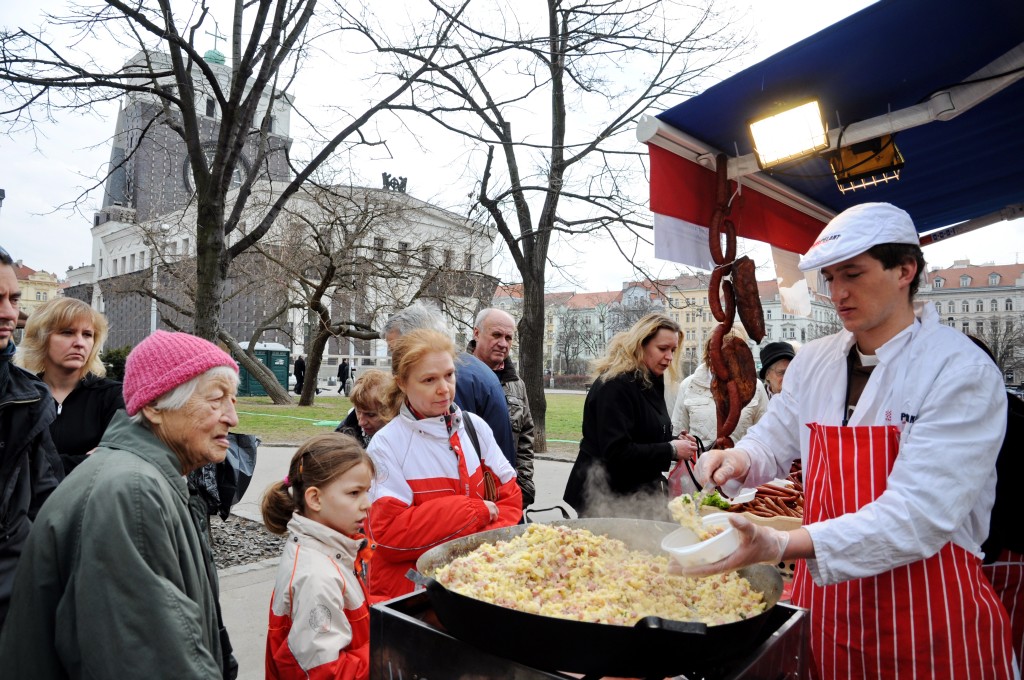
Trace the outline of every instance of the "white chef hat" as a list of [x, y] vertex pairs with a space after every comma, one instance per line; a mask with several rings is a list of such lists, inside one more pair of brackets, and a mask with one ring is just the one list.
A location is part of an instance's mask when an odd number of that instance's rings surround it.
[[879, 244], [894, 243], [919, 245], [920, 239], [909, 213], [889, 203], [864, 203], [849, 208], [833, 218], [823, 230], [805, 255], [801, 256], [799, 267], [802, 272], [823, 268], [854, 257]]

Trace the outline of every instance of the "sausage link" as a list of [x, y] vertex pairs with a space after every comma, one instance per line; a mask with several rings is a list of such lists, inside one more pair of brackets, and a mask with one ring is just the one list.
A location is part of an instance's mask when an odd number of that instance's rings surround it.
[[725, 437], [731, 435], [739, 421], [740, 413], [742, 408], [737, 385], [733, 380], [726, 383], [729, 396], [729, 413], [722, 430], [718, 432], [718, 437]]
[[715, 264], [720, 266], [728, 263], [722, 250], [721, 243], [721, 228], [725, 213], [723, 209], [720, 207], [714, 211], [709, 230], [709, 249], [713, 260]]
[[728, 371], [722, 352], [722, 341], [729, 328], [723, 323], [716, 326], [709, 341], [708, 350], [712, 373], [722, 381], [727, 381], [730, 377]]
[[735, 293], [738, 312], [742, 324], [746, 330], [749, 337], [757, 343], [761, 341], [765, 334], [764, 316], [760, 300], [756, 277], [756, 267], [753, 261], [746, 255], [733, 262], [731, 276]]
[[708, 299], [710, 311], [715, 319], [720, 322], [724, 322], [726, 317], [721, 304], [720, 292], [724, 270], [720, 267], [715, 267], [712, 271], [709, 284], [708, 293]]
[[726, 219], [723, 223], [722, 227], [725, 234], [726, 242], [726, 250], [724, 256], [724, 263], [730, 263], [735, 260], [737, 247], [735, 227], [734, 223], [730, 220]]
[[733, 284], [727, 280], [721, 283], [722, 289], [722, 294], [724, 297], [724, 302], [723, 319], [718, 320], [724, 323], [728, 323], [731, 326], [735, 317], [736, 299]]

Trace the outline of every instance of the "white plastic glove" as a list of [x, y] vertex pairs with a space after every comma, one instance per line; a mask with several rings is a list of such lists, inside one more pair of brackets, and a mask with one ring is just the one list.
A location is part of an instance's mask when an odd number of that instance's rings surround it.
[[671, 571], [692, 577], [705, 576], [733, 571], [749, 565], [764, 563], [776, 564], [782, 560], [790, 538], [790, 533], [755, 524], [744, 517], [738, 515], [728, 518], [740, 536], [740, 545], [732, 554], [722, 560], [710, 564], [684, 567], [671, 560]]
[[750, 460], [748, 455], [743, 449], [709, 450], [698, 458], [698, 462], [695, 472], [699, 482], [704, 484], [712, 478], [716, 486], [722, 486], [727, 482], [734, 479], [741, 482], [745, 479], [750, 467]]

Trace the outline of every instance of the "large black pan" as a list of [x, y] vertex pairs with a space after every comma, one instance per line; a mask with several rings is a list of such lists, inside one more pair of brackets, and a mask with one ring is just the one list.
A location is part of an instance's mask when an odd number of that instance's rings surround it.
[[[778, 602], [783, 586], [780, 574], [771, 566], [759, 565], [740, 570], [754, 589], [764, 593], [766, 612], [739, 622], [714, 626], [691, 622], [676, 622], [649, 616], [633, 627], [583, 622], [531, 614], [491, 604], [450, 591], [431, 577], [437, 569], [483, 544], [511, 539], [525, 531], [528, 525], [517, 525], [457, 539], [433, 548], [421, 556], [409, 577], [424, 586], [440, 621], [451, 635], [496, 655], [543, 670], [634, 677], [662, 677], [684, 673], [697, 662], [701, 666], [736, 657], [753, 648], [770, 609]], [[571, 519], [551, 523], [580, 529], [622, 540], [631, 549], [661, 554], [661, 539], [679, 526], [671, 523], [632, 519]]]

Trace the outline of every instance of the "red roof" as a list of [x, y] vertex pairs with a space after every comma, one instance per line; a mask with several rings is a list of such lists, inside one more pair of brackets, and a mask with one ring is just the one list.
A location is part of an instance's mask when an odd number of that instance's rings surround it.
[[[994, 287], [989, 282], [990, 275], [996, 274], [1000, 277], [995, 287], [1012, 287], [1016, 285], [1016, 281], [1024, 276], [1024, 264], [1002, 265], [979, 265], [957, 266], [928, 272], [928, 279], [932, 282], [940, 278], [944, 281], [941, 289], [962, 288], [987, 288]], [[964, 275], [970, 278], [968, 285], [961, 285], [961, 279]]]
[[496, 298], [500, 298], [502, 297], [516, 299], [523, 299], [523, 286], [522, 282], [517, 284], [499, 284], [496, 289], [494, 296]]
[[566, 303], [568, 307], [578, 309], [591, 309], [603, 304], [607, 305], [616, 302], [621, 301], [622, 295], [621, 291], [607, 291], [605, 292], [583, 293], [573, 294]]
[[18, 280], [27, 280], [33, 273], [34, 275], [38, 271], [23, 265], [20, 260], [15, 262], [14, 267], [16, 274]]

